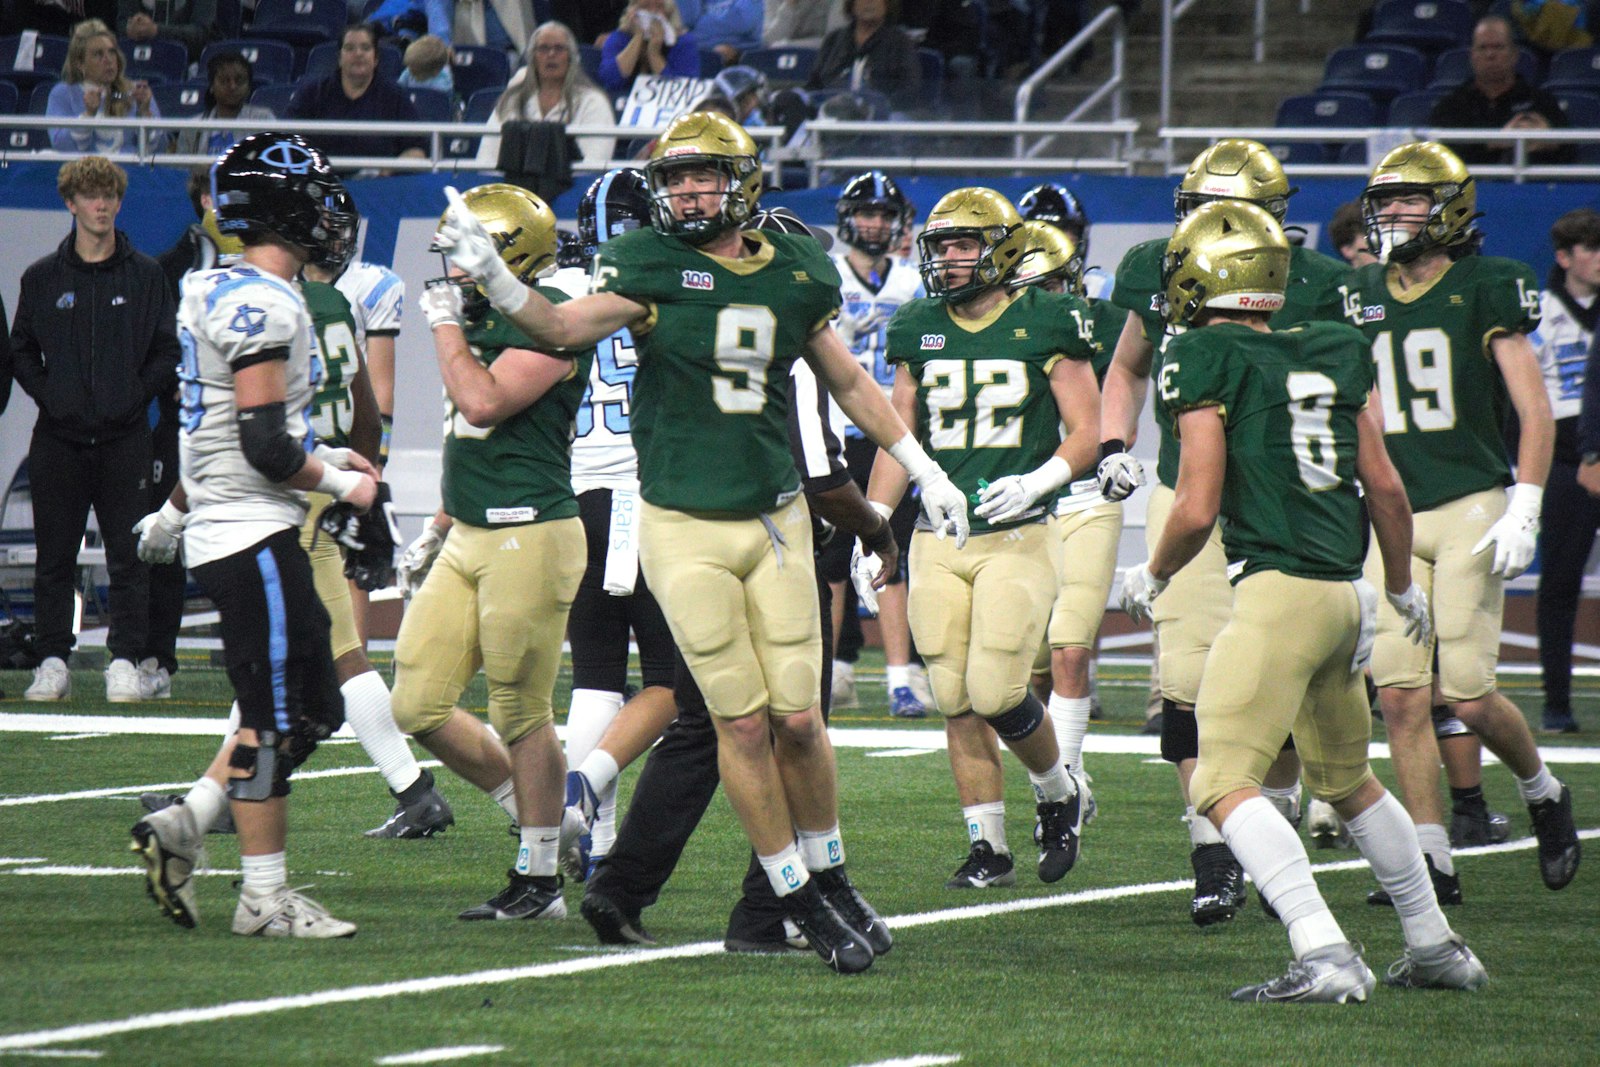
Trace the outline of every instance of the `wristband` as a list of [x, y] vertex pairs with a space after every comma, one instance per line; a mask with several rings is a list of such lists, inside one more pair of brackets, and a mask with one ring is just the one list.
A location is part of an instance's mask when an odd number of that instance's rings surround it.
[[1125, 440], [1117, 439], [1110, 439], [1101, 442], [1098, 459], [1103, 462], [1109, 455], [1127, 452]]
[[1540, 517], [1544, 491], [1543, 487], [1535, 484], [1518, 482], [1513, 485], [1507, 509], [1508, 513], [1514, 513], [1532, 519]]
[[1039, 484], [1045, 493], [1058, 489], [1072, 480], [1073, 473], [1067, 461], [1058, 456], [1052, 456], [1026, 477]]
[[925, 479], [944, 473], [926, 453], [912, 435], [908, 433], [897, 442], [886, 449], [892, 458], [906, 469], [912, 481], [922, 486]]
[[869, 501], [869, 506], [883, 518], [887, 521], [893, 515], [894, 509], [884, 502]]
[[528, 300], [530, 290], [507, 269], [502, 262], [496, 260], [497, 269], [493, 270], [488, 278], [478, 280], [492, 305], [506, 315], [514, 315], [524, 307]]
[[324, 462], [322, 476], [314, 489], [319, 492], [329, 495], [342, 501], [361, 484], [363, 476], [360, 472], [340, 469]]
[[393, 415], [380, 413], [381, 434], [378, 455], [378, 466], [386, 466], [389, 459], [393, 426]]

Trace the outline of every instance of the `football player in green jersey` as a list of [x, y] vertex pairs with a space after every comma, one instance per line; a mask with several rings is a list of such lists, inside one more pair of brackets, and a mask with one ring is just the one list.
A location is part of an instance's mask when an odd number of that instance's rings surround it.
[[[1186, 805], [1196, 883], [1190, 917], [1201, 926], [1232, 919], [1245, 894], [1241, 871], [1223, 841], [1188, 802], [1188, 781], [1194, 767], [1197, 739], [1193, 711], [1206, 654], [1228, 618], [1232, 599], [1219, 532], [1214, 532], [1206, 547], [1167, 591], [1153, 616], [1159, 654], [1157, 671], [1162, 695], [1161, 748], [1163, 758], [1174, 764]], [[1124, 499], [1144, 481], [1143, 465], [1125, 451], [1135, 437], [1150, 378], [1159, 371], [1159, 347], [1167, 341], [1169, 325], [1160, 313], [1161, 265], [1167, 242], [1155, 239], [1130, 249], [1117, 270], [1113, 302], [1131, 311], [1105, 379], [1102, 418], [1101, 486], [1108, 499]], [[1217, 200], [1241, 200], [1260, 206], [1282, 225], [1293, 190], [1277, 159], [1262, 145], [1248, 140], [1223, 140], [1198, 154], [1175, 192], [1175, 210], [1179, 221], [1200, 204]], [[1338, 318], [1341, 305], [1336, 285], [1347, 271], [1342, 263], [1298, 246], [1292, 252], [1284, 301], [1269, 323], [1276, 329], [1315, 319]], [[1157, 478], [1147, 509], [1146, 543], [1153, 550], [1171, 508], [1178, 469], [1178, 442], [1166, 410], [1158, 403], [1153, 414], [1160, 433]], [[1300, 803], [1299, 763], [1290, 747], [1266, 778], [1266, 793], [1290, 821], [1298, 823]]]
[[1255, 1002], [1361, 1002], [1376, 984], [1357, 947], [1349, 942], [1318, 892], [1302, 841], [1260, 791], [1264, 776], [1293, 730], [1312, 793], [1334, 804], [1377, 876], [1397, 902], [1407, 949], [1385, 980], [1397, 986], [1478, 989], [1488, 980], [1482, 965], [1449, 926], [1433, 894], [1411, 819], [1372, 774], [1367, 755], [1371, 726], [1363, 675], [1375, 626], [1377, 592], [1362, 576], [1362, 519], [1355, 481], [1365, 493], [1386, 575], [1385, 595], [1412, 641], [1425, 645], [1430, 635], [1427, 598], [1411, 577], [1411, 516], [1403, 485], [1385, 450], [1372, 367], [1359, 334], [1341, 322], [1318, 322], [1274, 332], [1268, 325], [1290, 270], [1289, 246], [1276, 220], [1255, 205], [1226, 201], [1201, 206], [1178, 225], [1164, 260], [1164, 302], [1169, 321], [1191, 328], [1168, 344], [1159, 377], [1160, 398], [1183, 441], [1175, 502], [1150, 561], [1128, 572], [1122, 604], [1135, 617], [1147, 615], [1163, 588], [1205, 545], [1220, 515], [1229, 578], [1236, 586], [1231, 618], [1211, 647], [1198, 697], [1199, 758], [1190, 785], [1194, 803], [1225, 839], [1287, 929], [1295, 959], [1283, 976], [1236, 990], [1232, 999]]
[[[889, 324], [886, 358], [896, 368], [892, 399], [903, 421], [919, 428], [926, 446], [974, 502], [973, 539], [959, 555], [920, 522], [910, 550], [909, 617], [914, 638], [928, 665], [935, 701], [945, 718], [949, 755], [969, 840], [969, 855], [947, 884], [954, 889], [1014, 884], [1014, 864], [1005, 843], [1002, 771], [996, 734], [1028, 768], [1038, 802], [1041, 881], [1056, 882], [1076, 863], [1083, 807], [1075, 780], [1062, 763], [1054, 726], [1029, 684], [1033, 659], [1046, 630], [1058, 583], [1048, 516], [1058, 491], [1094, 464], [1098, 443], [1098, 389], [1091, 362], [1095, 349], [1090, 311], [1081, 298], [1035, 286], [1007, 289], [1029, 240], [1014, 206], [994, 190], [967, 187], [947, 194], [932, 209], [919, 241], [926, 297], [904, 303]], [[869, 499], [893, 508], [906, 490], [905, 473], [881, 454], [869, 485]]]
[[[430, 324], [447, 399], [440, 526], [449, 525], [444, 545], [406, 610], [395, 649], [394, 709], [398, 722], [446, 765], [505, 805], [519, 826], [520, 845], [506, 888], [485, 903], [461, 912], [462, 920], [561, 918], [566, 914], [557, 867], [562, 843], [566, 764], [553, 724], [552, 705], [567, 617], [586, 563], [586, 545], [569, 472], [575, 418], [595, 353], [580, 346], [550, 354], [540, 350], [463, 279], [430, 285], [420, 303]], [[491, 183], [468, 191], [464, 207], [493, 238], [499, 260], [529, 282], [555, 263], [555, 217], [544, 203], [521, 187]], [[486, 673], [491, 731], [455, 703], [481, 665]], [[575, 841], [583, 826], [576, 818], [565, 836]], [[564, 300], [565, 294], [549, 289], [548, 299]]]
[[860, 971], [893, 945], [887, 929], [849, 882], [838, 821], [835, 765], [818, 707], [821, 644], [809, 521], [787, 437], [788, 379], [795, 358], [805, 358], [851, 420], [912, 472], [934, 524], [966, 542], [966, 500], [910, 435], [882, 392], [828, 325], [840, 305], [838, 272], [817, 243], [804, 236], [743, 229], [759, 201], [762, 177], [755, 143], [735, 122], [715, 113], [692, 112], [675, 119], [658, 141], [646, 168], [652, 196], [652, 227], [620, 235], [601, 246], [591, 295], [555, 305], [507, 271], [486, 232], [453, 199], [436, 239], [455, 265], [476, 279], [496, 307], [539, 343], [563, 349], [591, 343], [627, 326], [639, 345], [632, 420], [642, 489], [641, 565], [715, 720], [722, 784], [778, 896], [820, 956], [838, 971]]
[[[1478, 254], [1474, 181], [1455, 153], [1434, 142], [1396, 147], [1378, 163], [1361, 198], [1371, 245], [1384, 259], [1352, 273], [1346, 291], [1346, 314], [1368, 336], [1377, 370], [1388, 448], [1405, 484], [1415, 516], [1414, 569], [1436, 603], [1439, 688], [1454, 712], [1512, 770], [1532, 816], [1543, 882], [1553, 890], [1568, 885], [1578, 867], [1580, 848], [1571, 813], [1571, 792], [1545, 767], [1521, 712], [1495, 687], [1505, 580], [1521, 575], [1534, 556], [1543, 486], [1551, 464], [1555, 428], [1536, 353], [1528, 337], [1539, 321], [1539, 286], [1526, 264]], [[1373, 666], [1400, 787], [1444, 898], [1461, 899], [1439, 796], [1439, 753], [1431, 717], [1432, 648], [1417, 649], [1399, 638], [1399, 621], [1381, 610]], [[1514, 479], [1500, 434], [1508, 400], [1520, 420], [1520, 437]], [[1382, 562], [1372, 556], [1368, 575], [1379, 574]]]

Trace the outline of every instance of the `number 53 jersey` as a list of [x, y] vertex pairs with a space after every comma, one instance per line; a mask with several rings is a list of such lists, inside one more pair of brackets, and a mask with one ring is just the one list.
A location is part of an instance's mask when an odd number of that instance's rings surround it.
[[1506, 388], [1489, 346], [1495, 337], [1512, 333], [1533, 333], [1540, 321], [1539, 287], [1529, 266], [1506, 258], [1469, 256], [1455, 262], [1429, 283], [1400, 292], [1393, 269], [1374, 263], [1353, 272], [1343, 290], [1346, 319], [1361, 328], [1370, 343], [1383, 405], [1387, 448], [1404, 482], [1413, 511], [1424, 511], [1475, 492], [1507, 486], [1512, 481], [1501, 430], [1507, 407]]

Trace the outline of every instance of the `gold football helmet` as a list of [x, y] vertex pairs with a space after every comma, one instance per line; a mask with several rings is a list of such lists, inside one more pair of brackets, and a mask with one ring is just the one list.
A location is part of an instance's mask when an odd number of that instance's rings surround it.
[[[1457, 154], [1438, 142], [1416, 142], [1392, 149], [1376, 166], [1360, 199], [1370, 245], [1385, 262], [1409, 262], [1436, 248], [1454, 249], [1472, 244], [1477, 234], [1473, 222], [1477, 217], [1475, 183]], [[1407, 221], [1422, 223], [1414, 235], [1397, 219], [1383, 220], [1379, 214], [1379, 201], [1400, 194], [1418, 194], [1428, 196], [1432, 204], [1425, 218], [1410, 216]]]
[[[495, 243], [502, 261], [519, 280], [529, 285], [539, 276], [555, 266], [558, 243], [556, 218], [550, 208], [537, 196], [522, 187], [505, 183], [489, 183], [467, 190], [461, 198]], [[471, 278], [464, 276], [449, 277], [449, 261], [441, 254], [447, 279], [462, 290], [465, 309], [469, 318], [476, 319], [488, 309], [487, 297]], [[436, 246], [430, 245], [430, 251], [440, 251]], [[440, 226], [447, 216], [441, 215]]]
[[1274, 312], [1283, 307], [1290, 262], [1290, 247], [1279, 224], [1267, 211], [1251, 203], [1234, 199], [1201, 204], [1178, 224], [1163, 259], [1162, 286], [1163, 317], [1171, 325], [1188, 326], [1204, 308]]
[[[928, 294], [954, 302], [966, 301], [987, 287], [1007, 284], [1028, 246], [1019, 212], [1005, 197], [991, 189], [970, 186], [947, 193], [934, 207], [918, 239], [921, 260], [920, 271]], [[968, 265], [940, 258], [939, 245], [951, 237], [974, 237], [980, 242], [981, 250], [968, 282], [954, 289], [946, 285], [945, 274], [949, 268], [962, 269]]]
[[1196, 156], [1175, 193], [1175, 214], [1179, 222], [1200, 204], [1220, 199], [1244, 200], [1256, 204], [1269, 212], [1281, 225], [1286, 217], [1288, 200], [1296, 190], [1290, 187], [1281, 164], [1266, 147], [1252, 140], [1227, 139], [1218, 142]]
[[[762, 192], [763, 176], [756, 144], [741, 125], [721, 113], [706, 111], [685, 113], [674, 120], [658, 140], [644, 168], [651, 192], [652, 221], [657, 230], [699, 245], [731, 229], [745, 225], [755, 211]], [[721, 207], [715, 216], [681, 219], [674, 213], [667, 187], [667, 175], [676, 168], [708, 168], [718, 171], [726, 178]]]
[[1044, 221], [1031, 220], [1023, 222], [1025, 250], [1008, 285], [1014, 291], [1034, 284], [1049, 287], [1050, 282], [1061, 282], [1061, 289], [1052, 290], [1082, 294], [1083, 287], [1084, 258], [1075, 239], [1057, 226]]

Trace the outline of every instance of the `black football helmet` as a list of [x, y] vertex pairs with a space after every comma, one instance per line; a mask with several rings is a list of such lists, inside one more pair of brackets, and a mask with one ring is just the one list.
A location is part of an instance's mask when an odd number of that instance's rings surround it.
[[[871, 170], [858, 175], [846, 183], [836, 203], [837, 231], [845, 243], [870, 256], [879, 257], [898, 247], [913, 216], [913, 207], [894, 181], [881, 171]], [[876, 207], [892, 213], [889, 235], [885, 240], [868, 242], [861, 237], [855, 226], [854, 215], [864, 207]]]
[[561, 268], [579, 267], [588, 268], [591, 258], [584, 253], [583, 244], [577, 233], [566, 229], [557, 229], [556, 265]]
[[334, 213], [348, 218], [348, 225], [340, 224], [335, 227], [335, 234], [320, 247], [314, 250], [310, 261], [318, 267], [328, 271], [336, 278], [343, 273], [355, 256], [360, 217], [359, 210], [353, 198], [341, 181], [331, 194]]
[[651, 223], [651, 196], [649, 184], [643, 171], [635, 168], [620, 168], [606, 172], [591, 184], [580, 201], [577, 218], [579, 242], [587, 261], [595, 255], [601, 243], [627, 231], [648, 227]]
[[1041, 221], [1053, 225], [1076, 238], [1077, 253], [1084, 259], [1088, 257], [1090, 221], [1081, 202], [1071, 190], [1059, 183], [1044, 183], [1027, 190], [1017, 202], [1019, 211], [1025, 221]]
[[347, 247], [346, 258], [353, 252], [357, 221], [353, 202], [322, 152], [298, 135], [264, 132], [249, 136], [229, 148], [211, 168], [211, 187], [220, 233], [248, 240], [253, 234], [272, 233], [282, 240], [305, 249], [312, 261], [326, 262], [331, 256], [329, 249]]

